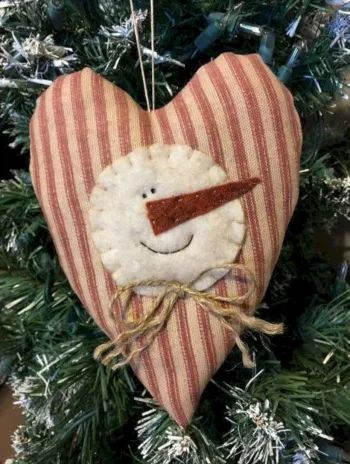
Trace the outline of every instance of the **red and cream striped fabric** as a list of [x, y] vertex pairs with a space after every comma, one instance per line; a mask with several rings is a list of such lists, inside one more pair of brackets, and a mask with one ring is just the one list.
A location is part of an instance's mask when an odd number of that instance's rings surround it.
[[[88, 223], [89, 196], [101, 171], [114, 160], [141, 146], [147, 146], [157, 142], [166, 144], [183, 143], [212, 156], [226, 171], [232, 181], [259, 177], [263, 188], [254, 189], [242, 198], [249, 230], [239, 259], [254, 272], [257, 280], [257, 290], [250, 302], [251, 311], [261, 301], [279, 254], [286, 229], [297, 200], [299, 161], [301, 146], [300, 122], [290, 94], [257, 55], [240, 56], [226, 53], [199, 69], [187, 86], [165, 107], [149, 112], [144, 111], [123, 91], [89, 69], [59, 78], [39, 99], [31, 124], [31, 172], [35, 190], [49, 226], [63, 268], [72, 287], [98, 325], [111, 338], [117, 335], [116, 324], [108, 313], [109, 301], [116, 288], [110, 276], [104, 269], [91, 238]], [[166, 328], [144, 353], [135, 373], [150, 392], [180, 425], [185, 426], [189, 423], [204, 388], [234, 345], [234, 337], [224, 329], [217, 319], [188, 299], [179, 299]], [[229, 275], [217, 282], [212, 291], [222, 295], [235, 294], [237, 290], [235, 280]], [[147, 310], [151, 297], [136, 297], [134, 305], [135, 315]]]

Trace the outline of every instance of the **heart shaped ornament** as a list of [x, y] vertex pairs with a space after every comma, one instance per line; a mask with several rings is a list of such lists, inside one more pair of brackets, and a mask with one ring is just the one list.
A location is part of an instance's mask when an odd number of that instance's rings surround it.
[[[203, 304], [203, 298], [226, 298], [237, 296], [236, 310], [248, 315], [253, 313], [262, 298], [279, 255], [285, 231], [297, 201], [301, 139], [300, 123], [291, 95], [256, 54], [244, 56], [225, 53], [199, 69], [182, 91], [166, 106], [150, 112], [141, 109], [128, 94], [89, 69], [58, 78], [39, 99], [31, 123], [31, 173], [35, 190], [48, 224], [63, 268], [72, 287], [100, 328], [114, 341], [127, 326], [132, 329], [133, 322], [149, 314], [160, 295], [166, 294], [168, 281], [177, 288], [166, 318], [157, 333], [142, 332], [134, 344], [142, 353], [132, 361], [133, 370], [153, 396], [182, 427], [189, 423], [204, 388], [239, 338], [208, 305]], [[227, 272], [233, 262], [254, 275], [256, 285], [241, 307], [238, 303], [248, 283], [235, 272]], [[110, 305], [117, 288], [133, 290], [128, 317], [134, 318], [126, 324], [123, 304]], [[155, 317], [162, 318], [162, 311], [158, 307]]]

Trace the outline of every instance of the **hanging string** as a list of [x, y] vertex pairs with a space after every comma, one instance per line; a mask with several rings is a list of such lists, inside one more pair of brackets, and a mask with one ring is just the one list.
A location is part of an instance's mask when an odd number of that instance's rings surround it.
[[156, 109], [155, 108], [155, 58], [154, 37], [154, 0], [150, 0], [150, 9], [151, 31], [151, 55], [152, 55], [151, 59], [152, 87], [151, 94], [152, 92], [152, 110]]
[[147, 111], [150, 111], [150, 105], [148, 92], [143, 62], [142, 57], [141, 47], [140, 43], [138, 30], [135, 11], [134, 7], [133, 0], [129, 0], [130, 2], [131, 15], [134, 31], [136, 43], [140, 65], [141, 75], [143, 84], [145, 99], [146, 99]]

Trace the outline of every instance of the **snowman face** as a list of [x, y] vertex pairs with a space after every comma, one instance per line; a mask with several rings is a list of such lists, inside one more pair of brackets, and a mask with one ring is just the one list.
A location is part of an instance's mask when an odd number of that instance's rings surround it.
[[[118, 285], [122, 285], [139, 280], [159, 279], [193, 283], [194, 287], [201, 290], [209, 287], [228, 272], [223, 269], [207, 270], [235, 260], [242, 245], [245, 234], [244, 216], [240, 200], [227, 201], [218, 206], [197, 215], [193, 214], [189, 219], [178, 219], [171, 216], [167, 200], [179, 196], [179, 201], [185, 201], [187, 207], [196, 202], [197, 192], [203, 197], [203, 192], [210, 194], [210, 187], [223, 185], [228, 181], [226, 174], [211, 158], [198, 151], [183, 145], [157, 145], [137, 149], [108, 166], [100, 175], [90, 197], [90, 206], [89, 215], [93, 241], [100, 255], [103, 264]], [[162, 214], [168, 214], [175, 224], [157, 232], [157, 221], [161, 221], [162, 217], [150, 217], [150, 206], [163, 204], [165, 202]], [[146, 295], [158, 294], [161, 289], [139, 286], [137, 292]]]

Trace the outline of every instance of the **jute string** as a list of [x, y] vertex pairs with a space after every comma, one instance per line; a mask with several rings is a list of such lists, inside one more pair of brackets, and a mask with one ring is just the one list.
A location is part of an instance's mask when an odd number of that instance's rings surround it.
[[[270, 335], [283, 333], [283, 324], [270, 323], [252, 315], [246, 314], [239, 306], [247, 302], [256, 287], [254, 276], [246, 266], [234, 263], [221, 265], [217, 267], [208, 269], [201, 274], [195, 281], [188, 283], [158, 279], [135, 281], [127, 285], [120, 286], [113, 296], [110, 302], [110, 312], [114, 318], [114, 306], [118, 301], [121, 305], [123, 318], [122, 322], [123, 328], [121, 332], [115, 339], [99, 345], [94, 352], [95, 359], [99, 359], [105, 366], [111, 364], [112, 369], [117, 369], [126, 364], [137, 359], [143, 351], [149, 347], [161, 331], [165, 328], [171, 314], [178, 299], [182, 297], [191, 298], [205, 310], [217, 317], [226, 328], [235, 333], [235, 342], [241, 352], [243, 364], [248, 368], [254, 365], [247, 347], [239, 335], [246, 329]], [[211, 271], [225, 269], [244, 272], [247, 282], [247, 291], [241, 295], [223, 297], [209, 292], [194, 289], [195, 282], [203, 275]], [[140, 286], [164, 287], [164, 291], [156, 298], [151, 308], [147, 313], [136, 319], [132, 319], [132, 299], [135, 288]]]

